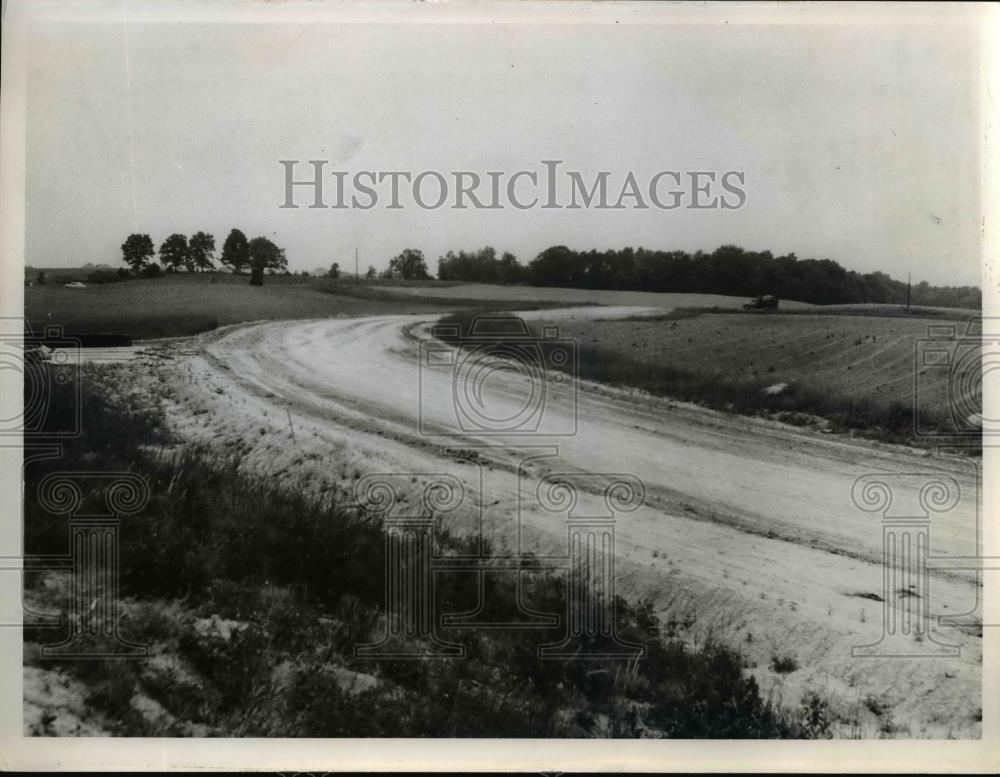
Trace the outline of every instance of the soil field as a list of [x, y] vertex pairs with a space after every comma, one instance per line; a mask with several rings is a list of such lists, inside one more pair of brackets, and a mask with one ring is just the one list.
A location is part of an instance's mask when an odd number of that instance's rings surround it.
[[[975, 387], [956, 380], [946, 365], [924, 366], [919, 356], [930, 327], [954, 326], [959, 336], [965, 331], [965, 321], [945, 322], [938, 318], [910, 318], [855, 315], [821, 315], [810, 310], [810, 314], [704, 314], [641, 320], [560, 320], [560, 336], [575, 340], [581, 349], [595, 349], [597, 353], [625, 354], [644, 366], [676, 368], [713, 382], [751, 385], [765, 382], [779, 391], [782, 384], [824, 394], [847, 403], [873, 403], [885, 406], [897, 403], [911, 409], [916, 401], [925, 415], [948, 413], [961, 392], [965, 391], [956, 407], [962, 411], [980, 405]], [[959, 347], [951, 343], [945, 346], [954, 352]]]

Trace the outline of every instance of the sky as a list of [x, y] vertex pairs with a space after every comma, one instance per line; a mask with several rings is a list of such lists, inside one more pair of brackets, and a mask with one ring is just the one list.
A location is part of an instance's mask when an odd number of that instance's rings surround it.
[[[404, 248], [422, 249], [432, 271], [445, 251], [493, 246], [526, 262], [552, 244], [580, 249], [633, 247], [710, 251], [725, 243], [804, 258], [830, 258], [850, 269], [946, 285], [980, 285], [979, 38], [970, 24], [769, 25], [505, 24], [502, 17], [488, 24], [231, 24], [101, 21], [31, 24], [27, 77], [27, 264], [41, 267], [120, 262], [120, 245], [131, 232], [149, 233], [157, 246], [172, 232], [209, 231], [220, 246], [231, 228], [267, 236], [286, 249], [290, 270], [312, 270], [336, 261], [353, 271], [356, 248], [362, 267], [381, 269]], [[284, 209], [284, 159], [323, 159], [338, 170], [541, 171], [541, 159], [559, 159], [588, 178], [605, 169], [620, 183], [629, 170], [646, 180], [660, 170], [742, 170], [748, 202], [737, 210], [521, 210], [385, 209]]]

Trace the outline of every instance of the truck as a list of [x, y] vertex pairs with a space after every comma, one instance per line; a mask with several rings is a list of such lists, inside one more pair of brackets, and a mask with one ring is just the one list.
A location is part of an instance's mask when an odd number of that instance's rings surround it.
[[743, 309], [748, 310], [760, 310], [771, 309], [773, 310], [778, 308], [779, 301], [777, 297], [773, 295], [768, 294], [758, 296], [752, 299], [748, 303], [743, 305]]

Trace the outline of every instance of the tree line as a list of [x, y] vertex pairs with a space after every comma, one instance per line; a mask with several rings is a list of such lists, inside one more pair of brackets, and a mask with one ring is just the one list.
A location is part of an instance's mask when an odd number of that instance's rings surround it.
[[[216, 243], [213, 235], [200, 230], [188, 239], [184, 234], [174, 233], [164, 240], [159, 249], [159, 265], [152, 260], [157, 253], [152, 240], [148, 234], [131, 234], [121, 246], [124, 262], [134, 274], [147, 276], [158, 275], [162, 271], [177, 272], [183, 269], [189, 272], [201, 272], [214, 270]], [[273, 273], [287, 270], [286, 252], [266, 237], [256, 237], [248, 240], [241, 230], [233, 228], [224, 242], [219, 262], [238, 275], [249, 269], [251, 285], [262, 285], [265, 271]]]
[[[576, 251], [560, 244], [542, 251], [526, 267], [506, 251], [498, 259], [496, 250], [489, 246], [476, 251], [449, 252], [438, 260], [439, 280], [595, 289], [698, 293], [743, 296], [770, 295], [817, 304], [871, 303], [900, 304], [907, 302], [907, 284], [881, 272], [863, 273], [848, 270], [830, 259], [800, 259], [793, 253], [776, 257], [769, 251], [757, 252], [726, 244], [711, 253], [638, 249]], [[924, 282], [912, 286], [910, 302], [914, 305], [981, 308], [981, 289], [974, 287], [936, 287]]]
[[[908, 289], [906, 284], [881, 272], [861, 273], [846, 269], [831, 259], [800, 259], [793, 253], [776, 257], [769, 251], [750, 251], [728, 243], [710, 253], [635, 249], [577, 251], [562, 245], [547, 248], [524, 266], [509, 251], [498, 255], [493, 246], [471, 251], [450, 251], [438, 259], [437, 279], [445, 281], [568, 287], [572, 288], [714, 294], [737, 296], [773, 295], [782, 298], [817, 304], [845, 304], [856, 303], [901, 304], [908, 302], [915, 305], [981, 309], [981, 289], [971, 286], [952, 287], [932, 286], [924, 280]], [[237, 274], [249, 269], [253, 286], [263, 284], [263, 274], [287, 271], [285, 252], [264, 236], [248, 240], [242, 231], [234, 228], [225, 240], [219, 262]], [[175, 232], [160, 245], [159, 260], [165, 272], [214, 270], [215, 238], [199, 231], [189, 238]], [[433, 279], [421, 250], [407, 248], [391, 260], [379, 277], [398, 280], [428, 280]], [[161, 268], [150, 261], [156, 252], [148, 234], [132, 234], [122, 246], [124, 262], [137, 274], [157, 274]], [[326, 277], [339, 277], [339, 265], [334, 264]], [[370, 266], [364, 277], [376, 278], [376, 270]]]

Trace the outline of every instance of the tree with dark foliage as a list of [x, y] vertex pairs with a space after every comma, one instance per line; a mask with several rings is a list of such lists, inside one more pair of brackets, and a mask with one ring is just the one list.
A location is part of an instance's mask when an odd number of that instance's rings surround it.
[[[780, 298], [820, 304], [872, 303], [903, 304], [906, 300], [906, 284], [879, 272], [863, 274], [848, 270], [830, 259], [799, 259], [794, 253], [776, 257], [768, 251], [754, 252], [732, 245], [723, 245], [712, 253], [631, 249], [579, 252], [563, 246], [551, 247], [540, 254], [529, 264], [531, 283], [538, 286], [565, 286], [579, 288], [722, 294], [747, 297], [772, 294]], [[922, 282], [913, 288], [913, 304], [981, 308], [981, 291], [974, 287], [934, 287]]]
[[231, 268], [234, 274], [238, 274], [249, 265], [249, 256], [248, 241], [245, 235], [240, 229], [233, 228], [227, 237], [224, 243], [220, 260], [222, 264]]
[[263, 278], [266, 270], [271, 274], [287, 268], [287, 261], [283, 250], [266, 237], [255, 237], [249, 241], [248, 246], [249, 262], [251, 270], [250, 285], [259, 286], [263, 285]]
[[131, 234], [121, 246], [124, 263], [135, 273], [140, 273], [148, 264], [155, 251], [153, 242], [148, 234]]
[[194, 268], [199, 271], [214, 269], [213, 261], [215, 248], [215, 240], [213, 235], [200, 231], [190, 238], [189, 245], [190, 255]]
[[[879, 272], [863, 274], [848, 270], [830, 259], [799, 259], [794, 253], [776, 257], [769, 251], [753, 252], [734, 245], [723, 245], [711, 253], [636, 249], [576, 251], [560, 244], [542, 252], [525, 268], [509, 252], [497, 261], [493, 247], [471, 252], [450, 252], [439, 259], [438, 277], [442, 280], [508, 284], [513, 283], [580, 288], [718, 294], [751, 297], [769, 294], [782, 298], [821, 304], [873, 303], [902, 304], [906, 302], [906, 284]], [[923, 281], [912, 288], [912, 304], [981, 309], [981, 290], [975, 287], [932, 287]]]
[[507, 251], [498, 259], [494, 248], [488, 246], [477, 251], [471, 252], [460, 251], [457, 253], [450, 251], [443, 257], [439, 257], [438, 270], [438, 278], [442, 280], [459, 280], [486, 283], [501, 283], [506, 284], [526, 282], [529, 278], [527, 269], [518, 264], [516, 258]]
[[175, 272], [181, 267], [191, 268], [190, 250], [186, 236], [179, 233], [174, 233], [165, 240], [159, 249], [160, 260], [168, 272]]
[[383, 277], [399, 280], [427, 280], [431, 278], [422, 251], [414, 249], [405, 249], [402, 253], [390, 260], [390, 264]]

